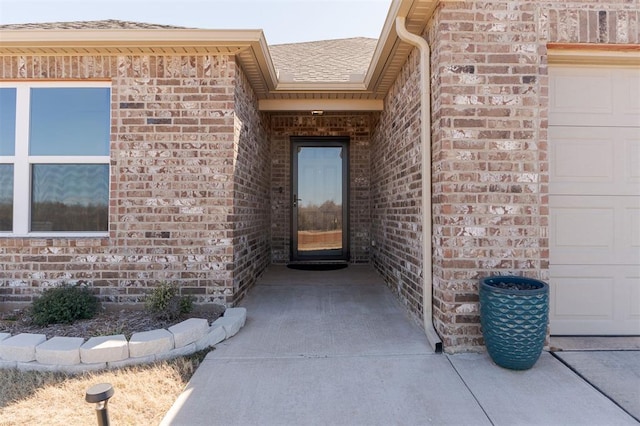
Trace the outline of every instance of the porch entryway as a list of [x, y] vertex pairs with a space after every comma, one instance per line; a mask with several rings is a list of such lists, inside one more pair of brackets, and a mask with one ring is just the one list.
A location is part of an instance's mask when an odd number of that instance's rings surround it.
[[351, 265], [339, 271], [301, 271], [271, 265], [240, 304], [247, 308], [247, 322], [242, 331], [209, 353], [161, 425], [199, 425], [222, 424], [248, 425], [379, 425], [470, 424], [474, 425], [549, 424], [637, 424], [632, 418], [550, 354], [544, 353], [534, 368], [523, 375], [495, 366], [486, 354], [440, 355], [431, 351], [423, 331], [408, 318], [404, 309], [370, 265]]
[[424, 333], [419, 326], [410, 320], [405, 309], [383, 282], [382, 278], [370, 265], [350, 265], [344, 269], [328, 271], [313, 271], [293, 270], [281, 265], [271, 265], [241, 303], [251, 314], [244, 332], [234, 337], [234, 344], [217, 348], [215, 352], [220, 357], [233, 357], [250, 352], [257, 356], [288, 357], [367, 356], [397, 354], [431, 354]]
[[446, 357], [432, 352], [421, 329], [408, 319], [402, 307], [373, 268], [367, 265], [353, 265], [338, 271], [307, 271], [293, 270], [281, 265], [271, 265], [240, 304], [247, 308], [247, 322], [242, 331], [209, 354], [190, 383], [183, 400], [175, 404], [176, 413], [169, 413], [167, 424], [306, 425], [371, 425], [445, 423], [450, 411], [441, 407], [456, 407], [455, 416], [458, 424], [489, 424], [483, 412], [467, 390]]

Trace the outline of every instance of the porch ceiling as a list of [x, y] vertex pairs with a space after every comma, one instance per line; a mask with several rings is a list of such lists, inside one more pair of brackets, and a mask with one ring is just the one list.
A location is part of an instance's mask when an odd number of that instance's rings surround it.
[[0, 56], [40, 55], [59, 56], [96, 54], [117, 56], [139, 54], [160, 55], [228, 54], [236, 57], [256, 92], [261, 110], [282, 111], [318, 109], [333, 110], [382, 110], [382, 102], [413, 48], [398, 38], [395, 29], [395, 17], [406, 16], [406, 25], [409, 31], [418, 34], [422, 33], [439, 0], [393, 0], [367, 72], [361, 77], [353, 76], [347, 81], [293, 81], [289, 78], [279, 79], [271, 57], [271, 53], [261, 30], [210, 30], [154, 27], [87, 29], [73, 27], [61, 29], [41, 27], [37, 24], [14, 27], [6, 26], [0, 29]]

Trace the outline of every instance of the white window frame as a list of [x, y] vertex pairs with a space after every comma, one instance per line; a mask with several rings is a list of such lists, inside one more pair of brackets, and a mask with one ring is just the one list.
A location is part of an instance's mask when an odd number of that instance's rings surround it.
[[30, 214], [31, 208], [31, 165], [36, 164], [109, 164], [109, 189], [111, 184], [110, 155], [102, 156], [29, 156], [30, 106], [30, 90], [34, 88], [107, 88], [111, 89], [111, 83], [92, 81], [84, 82], [32, 82], [0, 82], [0, 88], [16, 88], [16, 122], [14, 156], [0, 156], [0, 164], [14, 164], [13, 223], [13, 230], [9, 232], [0, 232], [0, 238], [7, 237], [101, 237], [108, 236], [108, 231], [93, 232], [89, 231], [62, 232], [58, 231], [36, 232], [30, 232], [29, 228], [31, 220]]

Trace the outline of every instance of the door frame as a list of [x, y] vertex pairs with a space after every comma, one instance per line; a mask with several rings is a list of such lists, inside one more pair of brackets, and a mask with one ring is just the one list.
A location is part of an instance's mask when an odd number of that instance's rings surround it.
[[[291, 208], [290, 257], [290, 262], [313, 262], [336, 261], [348, 261], [350, 257], [349, 237], [350, 181], [349, 153], [350, 139], [348, 136], [339, 136], [333, 137], [320, 136], [316, 137], [298, 136], [290, 136], [291, 156], [291, 166], [290, 185], [291, 191], [289, 199]], [[296, 201], [298, 188], [297, 181], [298, 171], [297, 152], [299, 147], [343, 147], [342, 176], [342, 253], [339, 255], [301, 255], [297, 250], [297, 221], [298, 223]]]

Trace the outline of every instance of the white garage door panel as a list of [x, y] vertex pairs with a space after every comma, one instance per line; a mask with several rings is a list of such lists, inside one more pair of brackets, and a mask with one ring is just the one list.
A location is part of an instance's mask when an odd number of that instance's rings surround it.
[[640, 328], [640, 277], [637, 272], [637, 268], [626, 266], [569, 266], [551, 266], [550, 271], [550, 315], [552, 319], [552, 333], [556, 335], [569, 334], [636, 334]]
[[626, 290], [628, 305], [628, 309], [624, 311], [629, 312], [627, 319], [631, 321], [640, 322], [640, 276], [637, 271], [630, 271], [625, 277], [624, 283]]
[[[557, 118], [558, 113], [562, 113], [563, 125], [567, 123], [567, 116], [587, 114], [609, 117], [614, 113], [613, 102], [614, 94], [612, 73], [610, 69], [602, 68], [585, 69], [581, 74], [577, 76], [574, 67], [552, 67], [549, 71], [551, 78], [550, 83], [551, 99], [550, 110], [552, 114], [549, 118]], [[559, 124], [554, 120], [550, 120], [550, 125]], [[584, 90], [587, 86], [591, 90]]]
[[629, 67], [593, 67], [564, 65], [550, 67], [549, 162], [549, 227], [551, 304], [550, 318], [552, 334], [613, 335], [640, 334], [640, 69]]
[[549, 131], [550, 161], [550, 194], [624, 195], [640, 195], [640, 128], [609, 128], [551, 127]]
[[638, 126], [640, 110], [640, 70], [630, 68], [596, 67], [585, 68], [566, 66], [554, 66], [549, 69], [550, 81], [550, 111], [549, 122], [551, 126], [557, 125], [598, 126]]
[[599, 264], [620, 265], [630, 265], [637, 264], [640, 258], [640, 237], [633, 231], [640, 228], [640, 197], [617, 196], [607, 197], [552, 195], [550, 199], [550, 229], [549, 240], [552, 257], [552, 264], [561, 265], [575, 264], [580, 265]]
[[621, 93], [620, 112], [625, 115], [625, 123], [630, 123], [636, 126], [640, 125], [639, 121], [640, 113], [640, 69], [623, 69], [613, 77], [620, 79], [619, 87], [618, 89]]
[[[635, 138], [630, 139], [625, 141], [626, 145], [627, 143], [626, 151], [628, 154], [626, 169], [630, 170], [629, 177], [631, 183], [640, 184], [640, 136], [636, 135]], [[636, 128], [636, 133], [640, 134], [640, 128]]]
[[553, 281], [554, 285], [553, 296], [554, 303], [551, 308], [555, 317], [559, 319], [569, 318], [576, 319], [609, 320], [613, 319], [614, 308], [613, 303], [614, 297], [613, 292], [614, 276], [588, 276], [586, 277], [575, 274], [570, 276], [554, 277]]
[[[624, 223], [623, 221], [625, 232], [625, 238], [624, 245], [636, 250], [640, 250], [640, 206], [640, 202], [635, 206], [625, 209], [624, 214]], [[640, 256], [636, 258], [636, 262], [640, 262]]]

